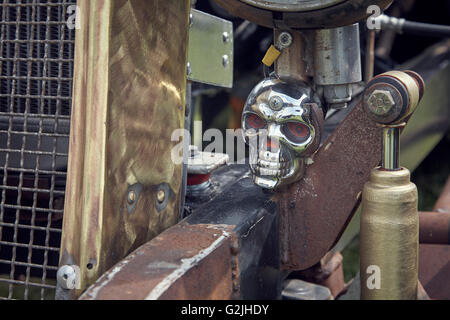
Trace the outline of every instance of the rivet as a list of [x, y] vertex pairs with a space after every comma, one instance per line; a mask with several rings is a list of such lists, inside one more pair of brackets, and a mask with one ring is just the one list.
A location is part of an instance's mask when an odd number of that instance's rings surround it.
[[230, 36], [228, 32], [223, 32], [222, 37], [223, 42], [226, 43], [230, 40]]
[[189, 77], [192, 73], [192, 68], [190, 62], [188, 62], [187, 65], [187, 74]]
[[128, 193], [127, 200], [130, 205], [134, 203], [136, 200], [136, 195], [135, 191], [131, 191]]
[[159, 190], [157, 194], [157, 199], [159, 203], [163, 203], [165, 199], [165, 191], [163, 190]]
[[227, 67], [229, 64], [229, 59], [228, 55], [223, 55], [222, 59], [222, 63], [224, 67]]

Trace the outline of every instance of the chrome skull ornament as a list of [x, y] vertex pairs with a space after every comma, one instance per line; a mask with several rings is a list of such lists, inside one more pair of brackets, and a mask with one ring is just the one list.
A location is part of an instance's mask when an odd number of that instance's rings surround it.
[[250, 166], [255, 184], [267, 189], [273, 189], [289, 184], [298, 180], [303, 176], [305, 167], [305, 159], [316, 151], [320, 144], [323, 119], [323, 112], [321, 108], [319, 99], [308, 86], [300, 83], [287, 83], [275, 78], [270, 78], [262, 81], [251, 92], [246, 102], [242, 116], [242, 125], [244, 138], [250, 149]]

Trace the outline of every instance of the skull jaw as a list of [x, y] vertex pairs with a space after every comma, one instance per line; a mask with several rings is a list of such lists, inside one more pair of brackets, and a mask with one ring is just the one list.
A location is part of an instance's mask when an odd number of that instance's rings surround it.
[[281, 175], [259, 175], [256, 170], [252, 167], [253, 179], [254, 183], [262, 188], [267, 189], [273, 190], [278, 188], [284, 186], [291, 184], [296, 181], [300, 180], [304, 176], [305, 170], [305, 162], [303, 158], [296, 158], [291, 162], [293, 163], [291, 169], [288, 174], [280, 176]]

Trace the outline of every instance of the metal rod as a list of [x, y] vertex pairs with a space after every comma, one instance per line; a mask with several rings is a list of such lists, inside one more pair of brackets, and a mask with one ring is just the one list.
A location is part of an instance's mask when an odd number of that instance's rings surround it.
[[375, 44], [375, 31], [370, 29], [367, 33], [366, 47], [365, 68], [365, 82], [367, 83], [372, 79], [374, 74]]
[[383, 129], [382, 144], [383, 142], [382, 153], [382, 168], [386, 170], [394, 171], [400, 168], [399, 154], [400, 146], [400, 128], [396, 127], [385, 127]]

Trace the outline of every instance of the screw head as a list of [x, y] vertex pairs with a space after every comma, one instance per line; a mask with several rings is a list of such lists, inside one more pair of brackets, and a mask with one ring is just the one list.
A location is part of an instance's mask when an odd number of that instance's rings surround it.
[[159, 190], [157, 193], [157, 199], [159, 203], [163, 203], [165, 199], [165, 191], [163, 190]]
[[278, 37], [278, 44], [280, 48], [284, 49], [289, 47], [292, 45], [293, 39], [292, 35], [288, 32], [286, 31], [283, 32], [282, 31]]
[[376, 115], [382, 116], [388, 114], [395, 106], [395, 102], [390, 92], [386, 90], [374, 90], [368, 98], [367, 102], [367, 106], [370, 111]]
[[283, 100], [278, 96], [274, 96], [269, 99], [269, 106], [271, 109], [276, 111], [281, 110], [281, 109], [283, 106]]

